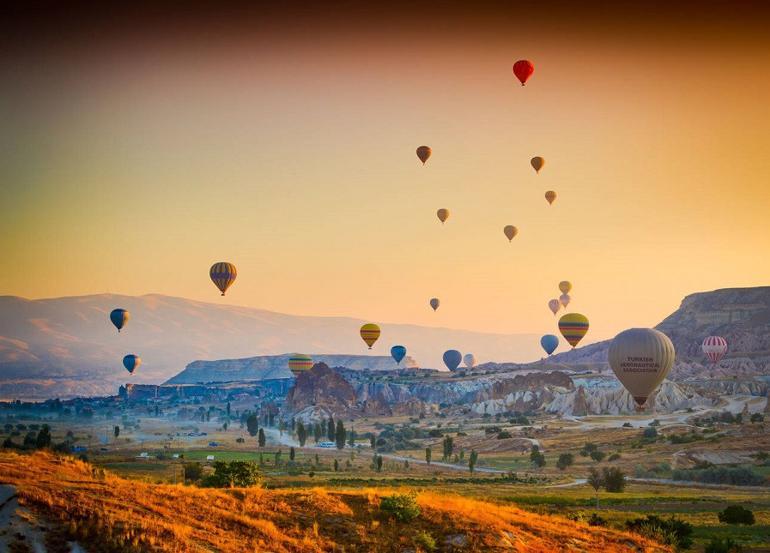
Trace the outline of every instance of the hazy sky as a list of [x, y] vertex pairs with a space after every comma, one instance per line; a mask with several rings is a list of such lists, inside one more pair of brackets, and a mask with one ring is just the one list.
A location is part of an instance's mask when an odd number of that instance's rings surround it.
[[[608, 337], [626, 327], [655, 325], [689, 293], [723, 287], [763, 285], [770, 283], [770, 43], [765, 12], [703, 2], [681, 5], [677, 12], [588, 9], [499, 9], [491, 4], [477, 12], [406, 7], [400, 12], [276, 11], [265, 14], [135, 14], [80, 18], [80, 25], [55, 26], [58, 15], [20, 14], [13, 33], [3, 38], [0, 70], [0, 293], [32, 298], [109, 292], [131, 294], [160, 293], [308, 315], [348, 315], [386, 322], [405, 322], [500, 332], [553, 332], [556, 324], [546, 304], [564, 278], [574, 283], [572, 308], [590, 317], [589, 342]], [[226, 298], [220, 298], [207, 273], [215, 261], [235, 262], [240, 275]], [[520, 57], [533, 60], [537, 70], [525, 88], [514, 79], [510, 65]], [[423, 168], [413, 152], [421, 143], [433, 147], [433, 156]], [[545, 156], [546, 166], [537, 176], [528, 163], [533, 155]], [[501, 228], [515, 224], [520, 233], [510, 245]], [[550, 208], [542, 196], [548, 188], [558, 192], [558, 200]], [[434, 212], [449, 207], [452, 216], [443, 227]], [[434, 295], [443, 303], [435, 314], [427, 304]]]

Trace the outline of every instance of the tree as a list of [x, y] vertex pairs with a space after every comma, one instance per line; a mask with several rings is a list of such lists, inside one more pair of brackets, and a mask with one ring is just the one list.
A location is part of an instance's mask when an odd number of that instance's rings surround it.
[[348, 433], [348, 443], [351, 448], [355, 447], [356, 437], [357, 437], [355, 431], [352, 427]]
[[425, 456], [426, 462], [429, 466], [431, 464], [431, 460], [432, 454], [431, 448], [427, 447], [425, 449]]
[[535, 467], [540, 468], [544, 467], [546, 465], [546, 461], [545, 456], [541, 453], [538, 444], [533, 444], [530, 454], [530, 460]]
[[226, 412], [228, 420], [230, 419], [231, 415], [231, 404], [229, 400], [226, 405]]
[[120, 427], [117, 425], [115, 425], [113, 430], [114, 438], [117, 440], [120, 434]]
[[294, 447], [290, 447], [290, 454], [289, 452], [290, 461], [294, 461], [295, 459], [295, 451]]
[[316, 422], [314, 425], [313, 430], [314, 436], [314, 440], [316, 444], [320, 442], [322, 435], [323, 437], [323, 431], [322, 427], [320, 423]]
[[718, 518], [721, 523], [730, 524], [736, 524], [753, 525], [755, 522], [755, 518], [753, 513], [751, 510], [747, 509], [740, 505], [729, 505], [722, 511], [718, 513]]
[[38, 433], [36, 439], [36, 448], [41, 449], [50, 447], [51, 443], [51, 436], [49, 426], [46, 424], [44, 424]]
[[334, 470], [336, 473], [339, 469], [339, 464], [337, 459], [334, 459], [333, 468], [334, 466]]
[[443, 460], [446, 461], [450, 458], [453, 452], [454, 448], [453, 437], [446, 435], [443, 441]]
[[204, 478], [202, 483], [206, 487], [250, 487], [261, 483], [261, 476], [256, 463], [249, 461], [219, 461], [214, 463], [214, 473]]
[[327, 423], [327, 437], [328, 441], [335, 442], [336, 429], [333, 417], [331, 415]]
[[377, 472], [380, 472], [382, 468], [383, 462], [383, 457], [380, 455], [376, 455], [375, 460], [375, 465]]
[[474, 450], [472, 449], [469, 457], [469, 461], [468, 464], [470, 473], [473, 474], [478, 458], [478, 453]]
[[335, 440], [337, 449], [341, 450], [344, 449], [346, 440], [346, 434], [345, 430], [344, 425], [341, 419], [336, 422]]
[[264, 431], [261, 427], [258, 433], [258, 441], [259, 447], [264, 447], [266, 442], [266, 439]]
[[623, 492], [626, 484], [626, 479], [625, 474], [617, 467], [603, 468], [603, 476], [605, 491], [613, 493], [618, 493]]
[[561, 470], [565, 470], [568, 467], [574, 464], [574, 456], [570, 453], [564, 453], [559, 456], [556, 465], [556, 467]]
[[298, 421], [296, 424], [296, 428], [297, 438], [301, 447], [304, 447], [306, 442], [307, 436], [307, 431], [302, 421]]
[[595, 491], [596, 507], [599, 508], [599, 491], [604, 485], [604, 479], [602, 474], [595, 468], [591, 467], [587, 478], [587, 482]]
[[376, 436], [372, 433], [370, 436], [370, 446], [374, 452], [375, 450], [376, 452]]
[[256, 436], [258, 432], [259, 428], [259, 424], [258, 417], [254, 414], [252, 414], [247, 417], [246, 422], [247, 430], [250, 436]]
[[191, 463], [183, 463], [184, 480], [187, 482], [196, 482], [200, 480], [202, 476], [203, 472], [201, 464], [198, 462]]
[[656, 439], [658, 435], [657, 431], [655, 427], [648, 427], [646, 428], [645, 428], [642, 434], [643, 434], [643, 439], [648, 440], [654, 440]]
[[598, 450], [591, 452], [590, 456], [592, 460], [597, 461], [595, 462], [600, 462], [604, 459], [606, 454], [601, 451]]

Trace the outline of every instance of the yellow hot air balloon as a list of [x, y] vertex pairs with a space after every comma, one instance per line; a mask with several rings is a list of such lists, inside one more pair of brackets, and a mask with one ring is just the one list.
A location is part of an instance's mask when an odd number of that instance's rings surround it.
[[557, 196], [556, 192], [551, 190], [545, 192], [545, 199], [547, 200], [549, 204], [552, 204], [555, 200]]
[[364, 342], [368, 345], [370, 350], [379, 337], [381, 332], [380, 327], [376, 324], [372, 323], [368, 323], [363, 325], [360, 329], [360, 335]]
[[578, 344], [588, 331], [589, 327], [589, 321], [584, 315], [577, 313], [569, 313], [564, 315], [559, 319], [558, 326], [561, 333], [568, 343], [574, 347]]
[[640, 407], [644, 405], [651, 394], [655, 391], [671, 369], [675, 359], [675, 348], [668, 336], [658, 330], [646, 328], [632, 328], [622, 332], [613, 339], [609, 347], [608, 360], [612, 370]]
[[536, 156], [531, 159], [531, 164], [537, 173], [541, 170], [544, 165], [545, 161], [543, 157], [537, 156]]
[[214, 263], [210, 269], [210, 277], [211, 279], [220, 291], [222, 296], [224, 296], [226, 291], [235, 281], [237, 274], [236, 268], [232, 263], [224, 262], [217, 262], [219, 263]]
[[438, 219], [442, 222], [442, 225], [448, 219], [449, 215], [449, 210], [445, 208], [440, 208], [442, 209], [438, 209], [437, 214]]
[[568, 294], [571, 290], [572, 286], [571, 282], [564, 280], [566, 281], [561, 281], [558, 286], [560, 291], [564, 294]]
[[288, 363], [288, 368], [296, 375], [302, 372], [305, 372], [311, 369], [313, 365], [313, 361], [311, 357], [307, 355], [295, 353], [289, 358]]
[[431, 148], [423, 145], [424, 146], [419, 146], [416, 150], [417, 157], [419, 158], [423, 165], [424, 165], [430, 156], [431, 156], [432, 152]]
[[518, 230], [515, 226], [511, 225], [508, 225], [504, 227], [504, 232], [505, 236], [509, 239], [509, 243], [517, 234]]

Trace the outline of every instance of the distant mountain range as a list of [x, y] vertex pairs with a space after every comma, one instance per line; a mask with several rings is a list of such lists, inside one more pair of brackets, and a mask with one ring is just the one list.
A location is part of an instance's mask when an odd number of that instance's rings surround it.
[[[133, 382], [160, 383], [175, 375], [193, 361], [241, 358], [297, 352], [312, 354], [353, 354], [387, 356], [392, 345], [405, 344], [411, 357], [419, 366], [440, 368], [442, 351], [452, 348], [474, 353], [479, 360], [515, 359], [526, 360], [540, 357], [539, 336], [490, 334], [460, 330], [397, 324], [381, 324], [382, 336], [371, 351], [367, 350], [357, 333], [364, 320], [344, 317], [308, 317], [282, 314], [259, 309], [209, 303], [160, 295], [131, 296], [102, 294], [89, 296], [34, 300], [10, 296], [0, 297], [0, 399], [59, 397], [115, 393], [119, 384]], [[120, 335], [109, 321], [109, 312], [116, 307], [128, 308], [132, 318]], [[129, 375], [122, 366], [122, 357], [130, 352], [139, 355], [144, 362], [134, 375]]]

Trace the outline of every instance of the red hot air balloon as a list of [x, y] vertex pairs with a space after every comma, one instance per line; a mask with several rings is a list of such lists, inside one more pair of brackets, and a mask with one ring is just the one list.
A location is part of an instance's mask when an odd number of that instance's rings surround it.
[[702, 350], [707, 355], [711, 362], [715, 364], [719, 362], [728, 350], [728, 345], [726, 340], [720, 336], [709, 336], [702, 342]]
[[523, 87], [534, 71], [534, 66], [532, 62], [528, 60], [518, 60], [513, 66], [513, 73], [519, 80]]

